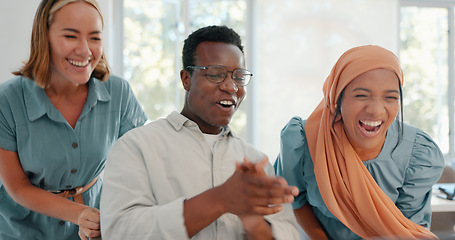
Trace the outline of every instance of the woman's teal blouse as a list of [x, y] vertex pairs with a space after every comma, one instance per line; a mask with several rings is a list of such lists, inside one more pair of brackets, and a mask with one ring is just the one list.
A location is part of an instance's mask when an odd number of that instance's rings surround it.
[[[108, 152], [118, 138], [131, 129], [144, 124], [147, 118], [127, 82], [119, 77], [111, 76], [105, 83], [93, 78], [89, 80], [89, 93], [84, 107], [74, 129], [67, 122], [51, 102], [42, 88], [38, 87], [35, 82], [23, 77], [16, 77], [0, 85], [0, 147], [7, 150], [17, 152], [23, 169], [33, 185], [46, 190], [57, 191], [86, 185], [103, 171]], [[0, 239], [78, 239], [78, 226], [71, 223], [48, 217], [29, 210], [19, 205], [9, 195], [0, 181]], [[83, 194], [85, 205], [98, 208], [102, 182], [100, 178], [97, 183]]]
[[[431, 218], [431, 194], [432, 186], [439, 178], [445, 165], [443, 156], [439, 148], [426, 133], [410, 125], [403, 124], [403, 138], [398, 141], [400, 133], [397, 119], [388, 130], [385, 142], [381, 151], [377, 158], [363, 162], [366, 167], [379, 186], [392, 200], [405, 216], [417, 224], [429, 227]], [[298, 209], [307, 203], [311, 205], [316, 216], [330, 239], [361, 239], [333, 216], [323, 201], [317, 185], [314, 173], [314, 166], [310, 154], [304, 128], [305, 121], [298, 117], [293, 117], [281, 132], [281, 148], [280, 153], [275, 163], [276, 174], [285, 178], [289, 185], [297, 186], [300, 192], [293, 204], [293, 209]]]

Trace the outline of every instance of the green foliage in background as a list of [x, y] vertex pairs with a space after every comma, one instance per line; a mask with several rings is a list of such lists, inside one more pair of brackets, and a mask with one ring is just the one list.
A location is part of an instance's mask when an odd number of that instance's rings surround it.
[[[190, 33], [198, 28], [209, 25], [226, 25], [234, 29], [242, 38], [244, 45], [246, 44], [246, 17], [247, 7], [245, 1], [236, 1], [228, 0], [220, 1], [188, 0], [188, 6], [184, 6], [185, 1], [129, 0], [124, 2], [124, 76], [131, 83], [133, 90], [151, 121], [166, 116], [172, 111], [180, 111], [183, 105], [184, 91], [181, 85], [179, 73], [181, 69], [181, 51], [186, 32]], [[239, 136], [246, 137], [246, 120], [245, 101], [232, 120], [231, 126]], [[189, 22], [185, 22], [185, 9], [189, 10]], [[187, 25], [191, 29], [184, 29]], [[251, 81], [258, 81], [254, 77]]]
[[447, 14], [447, 9], [433, 8], [401, 7], [401, 29], [400, 36], [401, 40], [400, 53], [400, 59], [404, 73], [404, 121], [421, 128], [436, 140], [447, 139], [448, 129], [447, 87], [448, 81], [447, 44], [448, 38]]

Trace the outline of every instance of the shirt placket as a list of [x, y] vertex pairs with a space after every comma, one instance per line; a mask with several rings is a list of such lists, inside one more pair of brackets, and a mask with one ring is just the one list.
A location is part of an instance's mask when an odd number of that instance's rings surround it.
[[70, 135], [70, 142], [69, 140], [70, 148], [69, 146], [71, 156], [70, 157], [71, 160], [69, 164], [69, 168], [67, 169], [61, 169], [64, 171], [68, 171], [68, 178], [67, 176], [68, 181], [65, 186], [65, 189], [71, 189], [79, 186], [75, 186], [77, 178], [77, 173], [79, 172], [81, 165], [80, 159], [81, 157], [81, 144], [78, 132], [80, 128], [76, 126], [76, 128], [70, 132], [69, 137]]
[[[218, 186], [224, 183], [226, 181], [223, 177], [225, 173], [222, 172], [223, 168], [223, 164], [224, 154], [226, 152], [226, 148], [225, 139], [221, 138], [216, 141], [213, 152], [212, 157], [212, 170], [213, 182], [214, 186]], [[223, 216], [222, 216], [216, 220], [216, 239], [219, 240], [223, 240], [228, 239], [229, 235], [228, 237], [226, 230], [221, 227], [225, 225], [220, 223], [220, 221], [223, 221]]]

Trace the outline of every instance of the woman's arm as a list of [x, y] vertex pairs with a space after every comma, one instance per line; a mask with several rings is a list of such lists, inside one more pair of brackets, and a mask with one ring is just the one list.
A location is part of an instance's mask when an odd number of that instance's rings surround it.
[[296, 217], [298, 223], [306, 234], [307, 234], [308, 238], [314, 240], [321, 240], [328, 239], [318, 220], [314, 214], [312, 209], [309, 203], [306, 203], [305, 205], [300, 208], [294, 210], [294, 213]]
[[100, 235], [100, 219], [98, 210], [81, 204], [76, 203], [39, 188], [32, 184], [22, 168], [17, 152], [10, 151], [0, 148], [0, 179], [6, 190], [13, 200], [22, 206], [38, 213], [73, 223], [79, 225], [85, 236], [95, 237]]
[[[425, 133], [417, 129], [417, 133], [412, 148], [412, 152], [407, 166], [405, 172], [404, 178], [402, 182], [402, 186], [398, 188], [399, 194], [395, 202], [396, 205], [403, 215], [412, 221], [427, 228], [430, 227], [431, 219], [431, 195], [433, 184], [437, 182], [441, 175], [445, 165], [445, 161], [442, 153], [434, 141]], [[405, 129], [405, 133], [409, 131]]]

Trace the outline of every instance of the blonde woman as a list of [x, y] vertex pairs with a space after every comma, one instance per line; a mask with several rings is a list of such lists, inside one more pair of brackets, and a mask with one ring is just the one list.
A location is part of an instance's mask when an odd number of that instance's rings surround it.
[[20, 70], [14, 73], [17, 77], [0, 84], [0, 239], [83, 239], [100, 236], [99, 200], [102, 182], [98, 176], [103, 171], [108, 151], [117, 139], [130, 129], [145, 124], [146, 116], [138, 103], [127, 82], [120, 78], [109, 75], [108, 65], [103, 52], [103, 19], [96, 0], [43, 0], [38, 7], [33, 25], [30, 58]]

